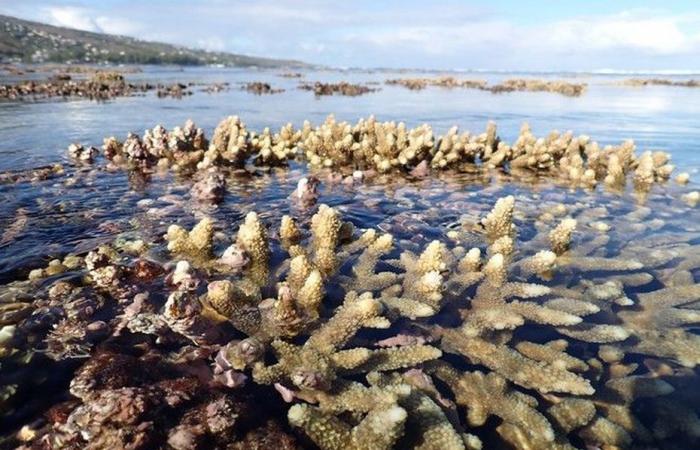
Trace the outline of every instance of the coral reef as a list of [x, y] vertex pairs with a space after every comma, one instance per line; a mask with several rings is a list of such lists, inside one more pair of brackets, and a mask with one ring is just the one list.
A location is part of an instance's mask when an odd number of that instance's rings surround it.
[[584, 83], [575, 83], [564, 81], [553, 81], [533, 79], [507, 79], [497, 84], [489, 85], [486, 81], [480, 80], [457, 79], [450, 76], [443, 76], [435, 78], [405, 78], [389, 79], [384, 82], [389, 85], [399, 85], [412, 90], [420, 90], [424, 89], [428, 86], [434, 86], [446, 88], [456, 88], [477, 89], [497, 93], [520, 91], [538, 91], [558, 93], [567, 96], [577, 97], [581, 95], [585, 92], [587, 85]]
[[[523, 124], [517, 139], [509, 145], [498, 137], [495, 123], [489, 122], [484, 133], [476, 135], [452, 127], [445, 135], [435, 136], [430, 126], [424, 124], [411, 129], [402, 123], [377, 121], [372, 115], [353, 124], [338, 121], [331, 114], [321, 125], [314, 127], [307, 121], [298, 131], [289, 123], [275, 133], [266, 128], [260, 134], [249, 130], [238, 116], [230, 116], [219, 123], [210, 142], [204, 137], [204, 132], [190, 121], [170, 132], [161, 126], [145, 131], [143, 138], [131, 133], [123, 143], [112, 137], [105, 139], [102, 148], [104, 156], [111, 161], [131, 168], [156, 166], [186, 173], [205, 171], [193, 193], [195, 197], [202, 195], [204, 200], [219, 198], [224, 179], [215, 174], [217, 169], [238, 168], [251, 164], [261, 167], [282, 166], [301, 158], [315, 170], [327, 168], [342, 171], [352, 170], [353, 176], [346, 178], [350, 184], [381, 172], [401, 171], [417, 178], [427, 177], [434, 170], [454, 170], [465, 173], [481, 172], [485, 175], [495, 169], [519, 176], [547, 176], [571, 186], [592, 189], [601, 184], [613, 191], [623, 190], [628, 178], [632, 179], [635, 188], [643, 196], [656, 184], [663, 183], [670, 178], [674, 168], [667, 153], [659, 151], [636, 154], [633, 141], [626, 141], [616, 146], [609, 145], [602, 148], [588, 137], [553, 131], [544, 138], [535, 137], [527, 123]], [[92, 159], [93, 152], [76, 151], [75, 156]], [[688, 180], [682, 176], [678, 180], [681, 185]]]
[[460, 88], [481, 89], [485, 89], [487, 85], [486, 81], [480, 80], [469, 80], [459, 79], [449, 76], [443, 76], [445, 77], [431, 78], [403, 78], [389, 79], [385, 81], [385, 84], [390, 85], [399, 85], [407, 88], [411, 90], [420, 90], [424, 89], [428, 86], [436, 86], [446, 88]]
[[[697, 337], [700, 262], [692, 202], [698, 192], [667, 180], [673, 168], [664, 152], [636, 153], [632, 142], [602, 148], [585, 136], [557, 132], [538, 139], [526, 125], [512, 145], [499, 140], [494, 123], [478, 136], [454, 128], [438, 138], [427, 125], [414, 128], [370, 118], [353, 125], [330, 118], [323, 124], [255, 133], [234, 115], [219, 124], [210, 143], [192, 121], [170, 131], [158, 126], [123, 142], [107, 138], [102, 149], [110, 167], [166, 179], [154, 192], [128, 192], [121, 201], [137, 211], [123, 220], [92, 225], [99, 211], [88, 211], [74, 220], [90, 223], [90, 238], [73, 246], [47, 245], [45, 256], [3, 274], [23, 280], [0, 285], [0, 407], [6, 448], [367, 448], [466, 449], [489, 448], [696, 448], [700, 440], [697, 385], [700, 342]], [[10, 219], [20, 223], [3, 234], [3, 246], [43, 229], [36, 217], [57, 206], [40, 198]], [[71, 174], [100, 170], [76, 163]], [[178, 206], [177, 213], [159, 215], [163, 204]], [[268, 188], [283, 190], [270, 200]]]
[[[124, 73], [136, 73], [131, 68], [121, 68], [117, 71], [112, 70], [108, 71], [98, 70], [92, 66], [78, 69], [72, 66], [66, 66], [61, 69], [61, 73], [55, 74], [43, 81], [31, 80], [22, 81], [12, 84], [0, 85], [0, 98], [16, 100], [32, 99], [75, 98], [85, 98], [101, 101], [121, 97], [144, 95], [148, 92], [155, 91], [157, 99], [169, 97], [179, 98], [194, 94], [190, 88], [196, 84], [192, 82], [185, 83], [179, 82], [169, 84], [142, 82], [129, 82], [124, 78]], [[205, 86], [202, 90], [206, 92], [221, 92], [228, 83], [218, 84], [214, 83]], [[79, 75], [71, 75], [66, 72]]]
[[284, 92], [284, 89], [274, 88], [268, 83], [262, 82], [248, 82], [243, 85], [242, 89], [254, 94], [259, 95], [268, 94], [272, 94]]
[[678, 80], [654, 78], [648, 79], [633, 78], [622, 81], [623, 85], [635, 87], [652, 86], [662, 86], [685, 87], [700, 87], [700, 80], [693, 79], [685, 80]]
[[313, 92], [317, 96], [333, 95], [352, 96], [357, 96], [377, 91], [378, 89], [358, 84], [354, 84], [342, 81], [337, 83], [326, 83], [317, 81], [313, 83], [302, 83], [299, 85], [299, 89]]

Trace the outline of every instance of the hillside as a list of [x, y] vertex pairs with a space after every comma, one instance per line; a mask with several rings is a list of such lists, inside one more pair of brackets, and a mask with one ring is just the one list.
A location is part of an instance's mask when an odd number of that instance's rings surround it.
[[0, 60], [9, 61], [43, 63], [47, 62], [64, 63], [159, 64], [199, 65], [214, 64], [245, 67], [253, 66], [264, 67], [303, 67], [307, 64], [297, 61], [272, 59], [220, 52], [210, 52], [163, 43], [143, 41], [132, 37], [104, 34], [54, 26], [0, 15]]

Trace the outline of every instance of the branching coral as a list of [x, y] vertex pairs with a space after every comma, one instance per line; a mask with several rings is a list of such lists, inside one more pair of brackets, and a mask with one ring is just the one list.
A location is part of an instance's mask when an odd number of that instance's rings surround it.
[[208, 258], [212, 256], [212, 251], [214, 227], [214, 223], [212, 219], [208, 218], [204, 218], [189, 232], [183, 228], [177, 225], [172, 225], [168, 228], [166, 238], [168, 241], [168, 250], [177, 255], [183, 255], [195, 258]]
[[[205, 170], [213, 167], [228, 166], [239, 167], [249, 162], [261, 166], [281, 166], [301, 155], [313, 168], [360, 169], [385, 173], [398, 170], [426, 175], [429, 169], [457, 169], [464, 172], [473, 172], [483, 169], [498, 168], [527, 176], [527, 172], [557, 178], [573, 186], [592, 188], [600, 181], [613, 190], [623, 188], [627, 174], [634, 174], [635, 187], [642, 192], [647, 192], [652, 184], [662, 182], [669, 178], [674, 168], [665, 152], [646, 152], [637, 158], [634, 144], [628, 140], [617, 146], [601, 147], [587, 136], [574, 136], [572, 132], [561, 133], [554, 131], [543, 138], [537, 138], [525, 123], [517, 140], [509, 144], [498, 139], [495, 123], [490, 122], [482, 134], [460, 133], [455, 126], [443, 136], [434, 136], [431, 127], [425, 124], [409, 129], [402, 123], [377, 121], [372, 115], [353, 124], [338, 121], [331, 115], [317, 128], [307, 122], [297, 131], [289, 123], [274, 134], [267, 128], [260, 132], [249, 131], [238, 116], [229, 116], [219, 123], [209, 144], [202, 131], [189, 121], [182, 127], [177, 127], [170, 132], [161, 126], [146, 131], [143, 137], [130, 134], [122, 144], [114, 138], [105, 139], [103, 149], [106, 157], [115, 162], [128, 161], [134, 168], [156, 164], [178, 171]], [[489, 87], [467, 82], [468, 86], [496, 91], [525, 90], [560, 90], [568, 95], [579, 95], [583, 85], [527, 80], [509, 80], [505, 84]], [[440, 85], [451, 86], [464, 84], [448, 77], [440, 81]]]
[[373, 350], [359, 348], [346, 350], [342, 349], [362, 327], [385, 328], [389, 326], [388, 322], [380, 316], [382, 309], [381, 303], [369, 294], [358, 295], [350, 291], [340, 309], [309, 338], [302, 347], [278, 340], [272, 343], [278, 360], [276, 364], [269, 366], [259, 363], [253, 366], [253, 377], [258, 382], [268, 384], [283, 382], [290, 382], [307, 395], [313, 395], [314, 391], [328, 391], [339, 374], [364, 373], [376, 370], [393, 370], [404, 367], [410, 367], [421, 362], [437, 358], [442, 354], [439, 350], [429, 346], [421, 345]]
[[630, 331], [633, 337], [625, 347], [632, 352], [672, 359], [687, 367], [694, 367], [700, 364], [700, 337], [691, 332], [687, 331], [687, 327], [692, 326], [700, 321], [700, 313], [695, 309], [682, 307], [700, 301], [700, 283], [691, 285], [671, 287], [647, 293], [641, 293], [637, 296], [639, 303], [638, 307], [620, 311], [618, 315], [624, 324], [625, 328]]
[[369, 412], [359, 424], [353, 427], [334, 416], [322, 412], [317, 408], [306, 405], [294, 405], [289, 412], [289, 420], [292, 425], [303, 428], [308, 435], [324, 450], [357, 449], [374, 449], [378, 450], [391, 449], [398, 439], [402, 436], [407, 415], [406, 411], [398, 406], [381, 406]]
[[495, 373], [485, 374], [479, 371], [462, 373], [445, 364], [439, 364], [433, 369], [437, 378], [446, 383], [455, 394], [456, 403], [467, 407], [467, 423], [472, 426], [482, 426], [491, 415], [497, 415], [506, 422], [522, 428], [537, 438], [545, 442], [550, 442], [554, 440], [554, 431], [545, 417], [536, 410], [537, 402], [534, 398], [509, 388], [507, 380]]
[[[676, 438], [692, 446], [697, 440], [698, 418], [692, 402], [672, 390], [695, 380], [697, 305], [700, 295], [694, 277], [700, 265], [693, 227], [679, 231], [670, 209], [657, 214], [642, 206], [629, 212], [616, 195], [604, 206], [591, 207], [584, 194], [574, 203], [554, 193], [532, 195], [540, 202], [504, 197], [492, 204], [489, 190], [453, 205], [448, 220], [435, 208], [414, 229], [413, 222], [386, 217], [377, 228], [358, 232], [341, 218], [341, 208], [295, 209], [281, 219], [279, 233], [268, 232], [262, 215], [248, 213], [233, 239], [215, 231], [212, 219], [204, 219], [190, 231], [175, 225], [167, 233], [167, 253], [159, 242], [149, 242], [136, 257], [122, 245], [106, 246], [54, 261], [31, 277], [37, 300], [0, 300], [0, 357], [16, 365], [24, 338], [53, 359], [92, 358], [107, 349], [125, 348], [130, 356], [154, 364], [165, 350], [178, 371], [198, 380], [201, 394], [168, 391], [152, 376], [128, 374], [124, 357], [114, 370], [114, 385], [96, 388], [109, 377], [92, 375], [90, 364], [72, 378], [71, 391], [81, 402], [66, 405], [67, 428], [31, 431], [58, 439], [67, 436], [81, 443], [124, 445], [124, 433], [178, 449], [218, 444], [233, 439], [234, 398], [252, 395], [276, 405], [269, 417], [287, 417], [298, 435], [303, 433], [321, 448], [375, 448], [462, 449], [509, 445], [518, 448], [571, 448], [582, 446], [664, 446]], [[328, 158], [342, 157], [374, 167], [377, 145], [390, 168], [411, 168], [416, 160], [448, 161], [447, 165], [515, 163], [523, 171], [558, 173], [580, 183], [607, 178], [616, 163], [623, 177], [634, 172], [641, 179], [667, 164], [663, 157], [634, 158], [629, 145], [607, 150], [593, 147], [586, 138], [555, 134], [541, 141], [525, 128], [516, 146], [498, 143], [494, 127], [478, 137], [458, 137], [455, 130], [436, 153], [418, 137], [400, 125], [386, 127], [395, 137], [381, 136], [383, 124], [373, 122], [357, 127], [334, 124], [328, 128], [350, 138], [349, 145], [325, 149]], [[263, 155], [277, 139], [268, 131], [258, 135], [246, 132], [246, 143], [271, 165], [277, 157]], [[140, 143], [167, 159], [171, 147], [164, 129], [156, 128]], [[125, 423], [99, 418], [99, 410], [114, 414], [103, 402], [118, 404], [128, 418]], [[151, 411], [164, 411], [164, 428], [157, 433], [141, 423], [152, 421]], [[167, 402], [179, 400], [187, 396], [187, 410], [174, 410]], [[181, 130], [180, 144], [198, 139], [191, 131]], [[449, 241], [433, 229], [449, 221]], [[15, 382], [3, 390], [3, 402], [15, 396]], [[293, 145], [296, 133], [289, 127], [281, 138]], [[79, 438], [75, 423], [84, 424], [90, 438]], [[395, 191], [396, 203], [413, 201], [409, 195]], [[299, 139], [309, 138], [315, 130], [300, 130]], [[616, 239], [616, 232], [624, 233], [631, 243]], [[606, 234], [596, 223], [610, 224]], [[666, 421], [675, 412], [678, 422]]]

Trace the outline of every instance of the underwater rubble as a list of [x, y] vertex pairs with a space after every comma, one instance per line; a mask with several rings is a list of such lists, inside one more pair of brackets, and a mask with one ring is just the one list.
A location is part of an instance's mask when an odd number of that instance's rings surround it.
[[[632, 141], [602, 147], [586, 136], [555, 132], [538, 139], [525, 124], [513, 144], [502, 141], [493, 122], [480, 135], [453, 129], [437, 137], [427, 125], [415, 127], [368, 118], [352, 124], [329, 118], [321, 125], [251, 132], [237, 116], [221, 121], [210, 139], [192, 121], [168, 131], [161, 125], [121, 141], [106, 137], [101, 149], [72, 143], [68, 153], [78, 170], [100, 164], [132, 173], [171, 171], [192, 181], [188, 195], [196, 206], [222, 203], [235, 182], [229, 171], [266, 174], [271, 166], [308, 165], [287, 200], [295, 206], [275, 216], [263, 201], [239, 198], [238, 220], [222, 220], [199, 208], [195, 220], [161, 221], [151, 233], [135, 225], [136, 232], [57, 258], [0, 287], [1, 448], [44, 449], [73, 448], [192, 448], [453, 449], [696, 448], [700, 443], [700, 399], [696, 390], [700, 362], [698, 225], [683, 216], [696, 210], [686, 202], [688, 175], [672, 185], [683, 195], [658, 194], [674, 172], [667, 153], [637, 151]], [[476, 180], [479, 190], [449, 193], [442, 214], [457, 212], [457, 220], [439, 225], [429, 237], [417, 239], [409, 225], [365, 227], [345, 215], [343, 205], [330, 206], [318, 188], [319, 182], [382, 195], [382, 173], [398, 181], [388, 188], [400, 191], [413, 181], [418, 192], [426, 179], [464, 173]], [[549, 194], [516, 195], [508, 186], [546, 181], [554, 185]]]
[[576, 83], [560, 80], [549, 80], [527, 79], [522, 78], [516, 79], [507, 79], [499, 83], [492, 85], [483, 80], [458, 79], [450, 76], [433, 78], [405, 78], [389, 79], [384, 82], [388, 85], [396, 85], [405, 87], [411, 90], [422, 90], [429, 86], [434, 86], [452, 89], [457, 88], [475, 89], [497, 93], [521, 91], [538, 92], [538, 91], [558, 93], [566, 96], [577, 97], [583, 94], [587, 87], [587, 83]]

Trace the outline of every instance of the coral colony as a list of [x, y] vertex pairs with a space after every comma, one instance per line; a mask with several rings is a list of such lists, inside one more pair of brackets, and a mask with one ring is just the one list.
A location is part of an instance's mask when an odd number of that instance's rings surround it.
[[[697, 392], [681, 395], [676, 390], [698, 382], [700, 338], [692, 329], [699, 320], [700, 285], [695, 280], [700, 264], [696, 224], [680, 220], [680, 213], [663, 204], [655, 220], [645, 203], [673, 174], [666, 152], [637, 152], [632, 141], [602, 147], [587, 136], [555, 132], [538, 138], [525, 123], [512, 144], [499, 139], [494, 122], [478, 135], [454, 127], [438, 137], [427, 124], [413, 128], [369, 117], [352, 124], [329, 117], [323, 124], [253, 132], [236, 116], [222, 120], [210, 140], [191, 121], [170, 131], [159, 125], [141, 135], [105, 139], [101, 149], [74, 144], [67, 151], [78, 167], [103, 162], [109, 170], [173, 173], [193, 178], [190, 197], [196, 203], [218, 204], [226, 197], [232, 171], [264, 172], [274, 166], [305, 164], [310, 168], [288, 198], [302, 214], [264, 220], [260, 202], [237, 223], [222, 223], [205, 214], [193, 225], [171, 223], [162, 235], [103, 243], [82, 253], [66, 255], [1, 288], [0, 359], [3, 372], [0, 401], [6, 414], [21, 414], [26, 393], [53, 390], [40, 358], [71, 369], [70, 394], [58, 397], [46, 414], [19, 423], [8, 445], [26, 449], [89, 448], [192, 448], [448, 449], [696, 448], [700, 442]], [[484, 184], [474, 197], [462, 197], [460, 220], [427, 243], [411, 242], [384, 228], [358, 228], [344, 218], [340, 207], [326, 205], [318, 186], [324, 183], [368, 190], [388, 175], [413, 180], [443, 177], [463, 173]], [[526, 201], [505, 191], [510, 184], [543, 182], [587, 192], [585, 199]], [[630, 187], [638, 205], [595, 204], [595, 196], [620, 196]], [[525, 85], [525, 89], [547, 89], [579, 96], [583, 87]], [[700, 195], [686, 190], [679, 194], [681, 208], [694, 208]], [[4, 181], [18, 183], [35, 179], [35, 172], [3, 176]], [[61, 177], [65, 168], [45, 168], [45, 177]], [[395, 81], [415, 90], [428, 81]], [[27, 367], [37, 367], [29, 380], [18, 380]], [[682, 190], [690, 175], [679, 174], [675, 180]], [[520, 82], [506, 82], [503, 89], [520, 89]]]

